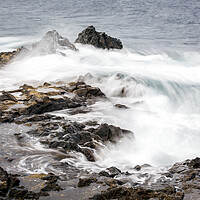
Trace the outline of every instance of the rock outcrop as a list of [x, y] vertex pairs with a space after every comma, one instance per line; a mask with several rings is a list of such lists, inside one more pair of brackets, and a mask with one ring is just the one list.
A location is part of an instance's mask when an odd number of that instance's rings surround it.
[[26, 84], [22, 85], [18, 90], [10, 91], [2, 91], [0, 97], [0, 110], [1, 110], [0, 114], [5, 113], [0, 118], [0, 122], [10, 122], [16, 117], [23, 115], [43, 114], [44, 113], [59, 110], [82, 107], [82, 109], [72, 111], [74, 114], [80, 112], [86, 108], [88, 103], [91, 104], [95, 102], [99, 98], [107, 99], [105, 95], [99, 88], [93, 87], [82, 82], [72, 82], [65, 85], [52, 85], [48, 83], [44, 83], [44, 85], [38, 87], [34, 87]]
[[16, 56], [23, 53], [23, 54], [28, 52], [29, 50], [24, 47], [20, 47], [22, 48], [18, 48], [16, 51], [8, 52], [0, 52], [0, 67], [1, 67], [6, 64], [10, 62], [15, 58], [16, 58]]
[[[86, 171], [78, 169], [67, 160], [63, 161], [66, 158], [76, 159], [76, 156], [82, 153], [88, 161], [95, 162], [97, 158], [95, 153], [102, 145], [106, 145], [117, 142], [125, 135], [134, 133], [115, 126], [104, 123], [100, 123], [93, 121], [78, 122], [70, 119], [70, 115], [75, 115], [90, 112], [90, 106], [99, 100], [106, 101], [110, 101], [100, 89], [89, 85], [82, 81], [77, 82], [71, 82], [67, 84], [63, 82], [51, 83], [45, 83], [39, 86], [22, 85], [19, 89], [11, 91], [1, 91], [0, 98], [0, 123], [7, 122], [5, 125], [13, 125], [12, 123], [29, 127], [26, 131], [14, 133], [14, 138], [19, 144], [23, 144], [30, 136], [38, 140], [42, 144], [53, 151], [56, 150], [55, 158], [56, 164], [53, 166], [62, 170], [64, 175], [57, 176], [52, 174], [34, 174], [30, 176], [21, 175], [21, 176], [10, 174], [0, 167], [0, 199], [37, 199], [42, 196], [53, 195], [52, 198], [61, 199], [61, 194], [72, 199], [98, 199], [102, 200], [113, 199], [144, 200], [142, 199], [169, 200], [193, 200], [199, 198], [200, 170], [200, 157], [175, 164], [165, 172], [161, 172], [154, 181], [153, 175], [143, 170], [144, 166], [137, 165], [129, 171], [122, 171], [113, 165], [97, 173], [90, 174]], [[69, 117], [65, 118], [52, 113], [50, 114], [45, 112], [63, 110]], [[16, 158], [10, 157], [6, 157], [4, 162], [15, 162]], [[137, 177], [135, 180], [142, 178], [143, 181], [133, 182], [133, 177]]]
[[[10, 174], [2, 168], [0, 166], [0, 199], [38, 199], [42, 196], [48, 196], [50, 195], [46, 192], [49, 191], [60, 191], [61, 187], [57, 184], [58, 178], [58, 177], [53, 174], [32, 174], [34, 175], [20, 177], [19, 175]], [[25, 185], [30, 187], [31, 188], [27, 188], [23, 186], [24, 184]], [[37, 189], [37, 192], [33, 191], [33, 190]], [[23, 185], [21, 184], [21, 179], [23, 184]], [[32, 188], [36, 187], [35, 188], [35, 189]], [[34, 184], [36, 183], [37, 185]]]
[[[51, 85], [50, 83], [45, 83], [41, 86], [35, 87], [26, 84], [21, 86], [18, 90], [10, 91], [2, 91], [0, 97], [0, 108], [1, 112], [0, 121], [1, 123], [10, 122], [14, 122], [18, 124], [24, 124], [29, 123], [34, 124], [37, 128], [28, 132], [30, 134], [40, 138], [41, 142], [51, 148], [60, 150], [63, 152], [68, 153], [74, 151], [82, 153], [90, 161], [95, 161], [94, 150], [98, 147], [98, 143], [115, 142], [122, 136], [132, 132], [111, 125], [105, 124], [100, 125], [95, 122], [90, 122], [90, 128], [86, 128], [86, 125], [66, 120], [60, 117], [56, 117], [45, 113], [59, 110], [68, 109], [68, 113], [71, 115], [75, 115], [81, 113], [89, 112], [88, 107], [100, 99], [103, 100], [107, 100], [106, 96], [99, 88], [90, 86], [83, 82], [71, 82], [67, 84], [55, 83]], [[17, 139], [21, 139], [21, 135], [16, 135]]]
[[88, 44], [92, 45], [98, 48], [107, 49], [122, 49], [123, 47], [122, 43], [119, 39], [108, 36], [105, 32], [98, 32], [96, 31], [94, 26], [88, 26], [87, 28], [80, 33], [79, 32], [78, 37], [75, 41], [75, 43]]
[[[74, 44], [71, 43], [67, 38], [63, 37], [55, 30], [52, 31], [48, 31], [45, 35], [40, 41], [33, 44], [31, 50], [29, 50], [24, 47], [19, 48], [15, 51], [9, 52], [0, 52], [0, 67], [2, 67], [6, 64], [13, 60], [18, 55], [23, 53], [26, 55], [43, 55], [59, 53], [64, 56], [66, 55], [60, 51], [65, 49], [69, 49], [74, 51], [78, 51]], [[94, 46], [98, 48], [109, 49], [122, 49], [123, 47], [122, 43], [119, 39], [108, 36], [105, 32], [98, 32], [96, 31], [94, 26], [89, 26], [79, 34], [77, 39], [76, 39], [75, 43], [89, 44]]]
[[75, 51], [77, 51], [76, 47], [71, 43], [70, 42], [67, 38], [62, 37], [56, 30], [52, 30], [54, 31], [48, 31], [42, 39], [38, 42], [33, 44], [32, 47], [32, 51], [38, 52], [43, 55], [48, 54], [54, 54], [60, 49], [69, 49]]

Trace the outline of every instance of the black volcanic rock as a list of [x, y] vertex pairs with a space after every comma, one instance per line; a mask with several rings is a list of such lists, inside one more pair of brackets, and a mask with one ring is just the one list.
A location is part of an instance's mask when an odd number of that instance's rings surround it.
[[52, 30], [54, 31], [48, 31], [42, 39], [38, 42], [33, 44], [32, 47], [33, 52], [34, 50], [42, 54], [52, 54], [56, 53], [57, 49], [66, 49], [64, 48], [70, 49], [76, 51], [77, 51], [76, 47], [71, 43], [70, 42], [67, 38], [62, 37], [56, 30]]
[[96, 31], [94, 26], [88, 26], [87, 28], [80, 33], [79, 33], [78, 37], [75, 41], [75, 43], [88, 44], [90, 44], [98, 48], [109, 49], [122, 49], [123, 47], [122, 43], [119, 39], [108, 36], [105, 32], [98, 32]]
[[107, 142], [105, 141], [116, 142], [116, 139], [126, 134], [131, 133], [133, 132], [126, 130], [125, 130], [115, 126], [106, 124], [105, 122], [104, 124], [102, 124], [94, 131], [94, 135], [95, 135], [99, 136], [101, 140]]

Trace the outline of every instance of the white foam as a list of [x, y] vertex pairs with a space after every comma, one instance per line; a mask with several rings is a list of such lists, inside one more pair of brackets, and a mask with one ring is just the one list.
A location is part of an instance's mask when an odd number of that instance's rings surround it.
[[[101, 101], [91, 106], [92, 112], [70, 116], [66, 111], [58, 111], [56, 114], [81, 122], [89, 120], [97, 120], [100, 124], [104, 122], [134, 131], [135, 137], [125, 137], [116, 144], [101, 148], [96, 153], [98, 159], [95, 164], [88, 162], [82, 157], [73, 163], [80, 166], [88, 166], [88, 168], [106, 167], [114, 165], [120, 168], [147, 163], [157, 166], [165, 166], [184, 159], [193, 158], [200, 154], [200, 147], [198, 142], [200, 138], [199, 132], [200, 128], [199, 122], [200, 116], [200, 56], [199, 52], [178, 52], [183, 56], [177, 59], [165, 53], [143, 55], [129, 52], [128, 50], [120, 50], [111, 51], [96, 49], [90, 46], [77, 45], [79, 52], [65, 51], [67, 56], [55, 55], [40, 56], [28, 58], [11, 64], [0, 70], [0, 89], [15, 88], [24, 83], [32, 84], [36, 82], [41, 82], [61, 80], [66, 81], [77, 80], [79, 75], [91, 74], [95, 77], [88, 75], [82, 79], [89, 84], [100, 87], [105, 94], [109, 97], [110, 102]], [[131, 109], [121, 110], [113, 106], [117, 103], [123, 103]], [[143, 102], [136, 105], [137, 100]]]

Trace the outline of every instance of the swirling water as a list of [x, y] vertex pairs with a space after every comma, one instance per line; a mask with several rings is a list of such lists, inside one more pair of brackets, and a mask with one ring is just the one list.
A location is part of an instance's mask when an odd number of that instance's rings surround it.
[[[165, 166], [182, 160], [200, 155], [200, 100], [200, 53], [199, 49], [200, 39], [200, 1], [196, 0], [188, 1], [173, 0], [167, 1], [133, 1], [129, 0], [105, 1], [73, 1], [69, 0], [49, 1], [40, 0], [32, 1], [2, 1], [2, 2], [0, 9], [0, 51], [11, 50], [23, 45], [29, 47], [35, 41], [39, 40], [46, 31], [53, 29], [58, 30], [61, 35], [68, 37], [71, 41], [75, 40], [78, 33], [88, 25], [92, 24], [100, 31], [104, 31], [113, 36], [120, 38], [124, 45], [124, 50], [111, 51], [96, 49], [90, 46], [77, 45], [79, 52], [66, 51], [67, 57], [57, 55], [37, 56], [20, 60], [5, 67], [0, 70], [0, 90], [14, 88], [24, 83], [34, 83], [38, 82], [62, 80], [66, 81], [75, 80], [81, 75], [87, 83], [101, 88], [112, 102], [99, 102], [92, 106], [93, 113], [75, 115], [74, 120], [82, 122], [89, 119], [110, 123], [134, 131], [134, 137], [125, 137], [115, 145], [104, 147], [96, 152], [97, 160], [96, 165], [103, 167], [114, 165], [120, 168], [126, 169], [131, 166], [147, 163], [157, 166]], [[76, 166], [95, 169], [95, 167], [80, 156]], [[131, 109], [120, 111], [112, 106], [116, 103], [126, 104]], [[125, 88], [125, 96], [120, 98], [120, 91]], [[23, 166], [28, 170], [32, 169], [29, 165], [25, 165], [21, 159]], [[65, 112], [55, 112], [59, 115], [66, 116]], [[34, 145], [36, 149], [41, 147]], [[45, 167], [40, 164], [41, 169]], [[40, 157], [44, 156], [40, 153]]]

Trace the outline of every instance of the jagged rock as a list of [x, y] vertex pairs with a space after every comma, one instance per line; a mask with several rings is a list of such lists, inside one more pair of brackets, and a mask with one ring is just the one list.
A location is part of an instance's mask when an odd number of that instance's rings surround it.
[[[2, 95], [0, 95], [0, 122], [12, 122], [14, 118], [24, 115], [42, 114], [48, 112], [65, 109], [72, 109], [68, 112], [71, 114], [85, 113], [91, 111], [85, 106], [90, 105], [94, 103], [99, 99], [97, 98], [102, 98], [106, 99], [105, 95], [99, 88], [93, 87], [82, 82], [78, 82], [76, 83], [69, 83], [69, 87], [65, 86], [54, 86], [46, 83], [42, 85], [35, 88], [32, 86], [26, 84], [21, 86], [18, 90], [10, 91], [2, 91]], [[18, 123], [22, 123], [26, 121], [18, 121]], [[73, 108], [80, 108], [81, 109], [75, 109]], [[18, 92], [18, 95], [14, 94]]]
[[0, 95], [0, 101], [10, 100], [16, 102], [17, 102], [17, 100], [13, 95], [8, 93], [3, 93], [5, 94]]
[[200, 168], [200, 158], [196, 157], [196, 158], [191, 160], [189, 164], [188, 162], [188, 166], [189, 166], [195, 169], [198, 168]]
[[113, 166], [114, 167], [110, 167], [106, 169], [109, 171], [110, 175], [110, 177], [113, 177], [117, 175], [121, 174], [121, 170], [120, 170], [117, 168]]
[[95, 159], [93, 151], [91, 149], [87, 148], [86, 149], [85, 147], [81, 149], [81, 153], [83, 153], [87, 159], [88, 161], [95, 162]]
[[83, 187], [88, 186], [92, 183], [97, 181], [97, 179], [93, 177], [88, 177], [90, 178], [79, 178], [79, 181], [77, 185], [79, 187]]
[[101, 140], [106, 141], [116, 142], [116, 140], [118, 137], [122, 137], [124, 134], [128, 133], [132, 133], [132, 132], [122, 129], [118, 127], [116, 127], [112, 125], [105, 124], [101, 124], [97, 129], [97, 130], [93, 131], [95, 132], [93, 133], [101, 138]]
[[79, 32], [78, 37], [75, 41], [75, 43], [89, 44], [94, 46], [98, 48], [109, 49], [122, 49], [123, 47], [122, 43], [119, 39], [108, 36], [105, 32], [98, 32], [96, 31], [94, 26], [88, 26], [87, 28], [80, 33]]
[[67, 98], [53, 99], [45, 98], [41, 98], [41, 100], [40, 102], [36, 101], [36, 103], [26, 108], [22, 109], [21, 109], [20, 113], [23, 114], [27, 115], [28, 114], [41, 114], [46, 112], [57, 111], [55, 110], [60, 110], [68, 108], [75, 108], [81, 106], [80, 104], [72, 101], [68, 98], [66, 97]]
[[121, 170], [120, 170], [117, 168], [113, 166], [114, 167], [110, 167], [105, 170], [104, 170], [100, 172], [99, 173], [100, 176], [110, 177], [114, 178], [116, 176], [121, 174]]
[[1, 67], [13, 60], [14, 57], [15, 59], [17, 55], [22, 54], [26, 54], [29, 50], [24, 47], [20, 47], [22, 48], [18, 48], [16, 51], [8, 52], [1, 52], [0, 55], [0, 67]]
[[70, 88], [67, 88], [67, 91], [72, 92], [80, 97], [92, 98], [97, 97], [101, 97], [105, 98], [106, 97], [105, 95], [99, 88], [90, 86], [91, 85], [86, 85], [86, 83], [84, 82], [72, 82], [70, 83], [69, 84]]
[[54, 31], [48, 31], [44, 37], [38, 42], [33, 44], [32, 47], [32, 51], [36, 51], [42, 54], [55, 54], [58, 49], [61, 49], [66, 48], [75, 51], [77, 51], [76, 47], [71, 43], [70, 42], [67, 38], [62, 37], [56, 30], [52, 30]]
[[[41, 142], [47, 145], [51, 148], [58, 149], [62, 151], [67, 153], [73, 151], [80, 152], [85, 155], [88, 161], [95, 162], [94, 149], [98, 146], [98, 142], [104, 143], [105, 142], [111, 142], [118, 141], [116, 140], [125, 134], [130, 132], [121, 128], [106, 124], [101, 125], [97, 128], [85, 129], [85, 125], [79, 123], [67, 121], [63, 119], [55, 119], [55, 122], [52, 121], [53, 118], [49, 118], [50, 116], [49, 114], [46, 118], [45, 115], [39, 115], [43, 117], [33, 118], [34, 117], [23, 118], [24, 123], [25, 122], [39, 119], [43, 120], [39, 122], [35, 121], [38, 126], [39, 124], [38, 128], [27, 132], [29, 134], [33, 135], [37, 137], [41, 137]], [[51, 140], [48, 139], [52, 132], [55, 133]], [[112, 172], [108, 172], [112, 176], [117, 173]], [[58, 128], [62, 126], [62, 130], [57, 132]], [[107, 135], [104, 135], [104, 131], [105, 133]], [[95, 124], [96, 127], [96, 123]]]

